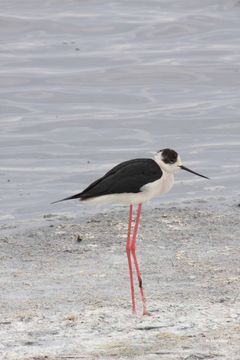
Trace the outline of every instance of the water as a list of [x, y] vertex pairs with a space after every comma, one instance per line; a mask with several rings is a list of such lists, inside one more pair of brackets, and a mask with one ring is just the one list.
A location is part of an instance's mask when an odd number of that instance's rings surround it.
[[81, 190], [88, 184], [118, 162], [135, 157], [149, 157], [153, 151], [170, 146], [179, 152], [185, 165], [213, 179], [208, 181], [183, 172], [177, 175], [175, 188], [156, 203], [209, 197], [217, 199], [221, 197], [237, 199], [239, 193], [240, 99], [240, 1], [234, 1], [142, 1], [46, 1], [36, 2], [30, 1], [1, 1], [0, 28], [1, 51], [0, 56], [0, 91], [1, 97], [0, 120], [0, 163], [1, 203], [0, 218], [3, 222], [41, 218], [45, 212], [88, 212], [90, 208], [67, 203], [52, 207], [50, 202]]

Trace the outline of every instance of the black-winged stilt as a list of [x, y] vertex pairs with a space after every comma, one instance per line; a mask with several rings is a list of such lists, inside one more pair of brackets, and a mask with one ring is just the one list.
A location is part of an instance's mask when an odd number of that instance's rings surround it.
[[[74, 195], [55, 202], [56, 203], [62, 201], [74, 199], [79, 199], [84, 202], [103, 203], [112, 202], [130, 204], [128, 226], [128, 232], [126, 245], [126, 249], [130, 278], [130, 282], [132, 302], [132, 312], [136, 313], [132, 264], [132, 257], [137, 274], [143, 308], [143, 315], [149, 314], [147, 310], [140, 272], [136, 255], [136, 241], [142, 204], [151, 199], [166, 193], [170, 190], [174, 182], [174, 173], [182, 169], [204, 178], [209, 179], [209, 178], [193, 171], [182, 165], [181, 159], [177, 152], [171, 149], [163, 149], [156, 153], [153, 159], [145, 158], [132, 159], [121, 163], [114, 167], [103, 176], [95, 181], [80, 193]], [[132, 216], [134, 204], [138, 204], [137, 214], [132, 234]]]

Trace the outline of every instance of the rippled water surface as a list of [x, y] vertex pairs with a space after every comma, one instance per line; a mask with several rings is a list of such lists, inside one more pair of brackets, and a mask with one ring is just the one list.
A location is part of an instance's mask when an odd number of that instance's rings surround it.
[[177, 174], [175, 187], [169, 194], [156, 202], [208, 197], [237, 197], [239, 193], [240, 107], [240, 1], [174, 1], [169, 0], [127, 1], [67, 1], [59, 0], [35, 2], [30, 1], [1, 1], [0, 26], [0, 77], [1, 106], [0, 111], [0, 160], [1, 202], [0, 219], [4, 221], [36, 218], [53, 211], [91, 211], [80, 205], [77, 209], [74, 203], [65, 203], [53, 208], [49, 203], [80, 190], [115, 164], [130, 158], [151, 156], [151, 152], [166, 147], [172, 147], [178, 151], [186, 165], [210, 177], [210, 182], [186, 173]]

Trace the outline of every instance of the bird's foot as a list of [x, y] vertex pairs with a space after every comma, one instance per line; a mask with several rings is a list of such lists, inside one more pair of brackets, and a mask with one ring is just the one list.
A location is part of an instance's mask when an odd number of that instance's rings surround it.
[[136, 314], [136, 308], [134, 306], [132, 309], [132, 315], [135, 316]]
[[146, 316], [144, 315], [148, 316], [151, 316], [151, 314], [147, 309], [143, 309], [143, 315]]

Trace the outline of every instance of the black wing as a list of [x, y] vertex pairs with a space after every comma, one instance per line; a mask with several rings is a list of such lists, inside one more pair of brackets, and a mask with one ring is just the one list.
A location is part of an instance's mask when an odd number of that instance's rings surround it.
[[98, 179], [87, 187], [84, 191], [80, 193], [67, 198], [62, 200], [68, 200], [78, 198], [84, 200], [104, 195], [116, 194], [125, 193], [136, 193], [140, 192], [142, 187], [146, 184], [157, 180], [161, 178], [162, 172], [160, 168], [154, 160], [150, 159], [134, 159], [132, 160], [126, 161], [119, 164], [106, 173], [104, 176]]
[[84, 190], [80, 193], [58, 201], [70, 200], [79, 198], [82, 200], [86, 200], [98, 196], [114, 194], [129, 193], [138, 193], [144, 185], [160, 179], [162, 175], [162, 171], [155, 161], [151, 159], [135, 159], [131, 160], [125, 161], [113, 168], [109, 171], [102, 177], [98, 179], [91, 184]]

